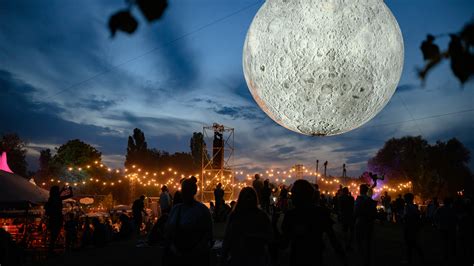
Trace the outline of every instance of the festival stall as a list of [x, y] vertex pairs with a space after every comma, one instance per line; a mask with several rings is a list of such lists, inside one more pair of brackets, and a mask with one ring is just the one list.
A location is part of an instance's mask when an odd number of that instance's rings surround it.
[[11, 171], [6, 162], [6, 155], [4, 152], [0, 158], [0, 224], [4, 230], [10, 234], [14, 240], [19, 241], [31, 236], [30, 231], [42, 231], [37, 229], [42, 227], [41, 218], [44, 212], [42, 205], [48, 200], [49, 192], [37, 186], [23, 177], [15, 174]]

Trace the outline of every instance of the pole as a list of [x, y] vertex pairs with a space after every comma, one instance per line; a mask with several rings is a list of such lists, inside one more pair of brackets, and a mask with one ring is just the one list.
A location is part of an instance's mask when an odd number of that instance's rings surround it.
[[325, 161], [324, 166], [324, 175], [326, 178], [327, 174], [327, 169], [328, 161]]
[[318, 174], [319, 168], [319, 160], [316, 160], [316, 167], [315, 180], [315, 184], [317, 184], [318, 175], [319, 173]]

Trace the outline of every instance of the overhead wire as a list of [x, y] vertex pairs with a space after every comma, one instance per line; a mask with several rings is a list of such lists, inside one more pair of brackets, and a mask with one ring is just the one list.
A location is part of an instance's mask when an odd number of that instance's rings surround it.
[[[158, 51], [162, 49], [163, 45], [160, 45], [144, 52], [136, 56], [126, 60], [111, 67], [103, 71], [97, 73], [87, 78], [73, 84], [51, 95], [47, 96], [48, 99], [55, 97], [65, 92], [74, 88], [82, 85], [98, 77], [103, 75], [114, 71], [120, 67], [127, 64], [142, 58], [154, 52]], [[227, 19], [251, 8], [263, 2], [259, 0], [257, 2], [253, 3], [235, 11], [224, 16], [216, 19], [195, 29], [191, 31], [181, 35], [174, 39], [165, 43], [164, 46], [167, 46], [172, 44], [183, 39], [201, 31], [209, 27], [226, 20]]]

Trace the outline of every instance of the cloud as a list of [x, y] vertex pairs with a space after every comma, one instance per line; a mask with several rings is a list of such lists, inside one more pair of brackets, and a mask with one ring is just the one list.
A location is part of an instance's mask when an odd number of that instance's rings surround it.
[[[36, 156], [39, 149], [75, 138], [99, 145], [106, 163], [122, 165], [120, 161], [125, 153], [128, 136], [136, 126], [144, 131], [150, 146], [169, 151], [188, 151], [192, 132], [202, 130], [202, 126], [217, 122], [235, 128], [235, 163], [239, 168], [260, 171], [267, 168], [284, 169], [299, 162], [312, 167], [316, 159], [329, 161], [330, 173], [340, 173], [343, 162], [347, 164], [348, 174], [357, 175], [365, 168], [366, 160], [373, 156], [388, 138], [422, 134], [430, 141], [456, 136], [473, 151], [474, 145], [472, 134], [474, 122], [472, 113], [426, 118], [434, 115], [471, 109], [474, 98], [472, 83], [460, 90], [447, 65], [447, 75], [432, 76], [427, 82], [427, 89], [418, 89], [416, 75], [408, 70], [404, 72], [401, 84], [387, 106], [371, 121], [359, 128], [340, 136], [318, 138], [303, 136], [283, 128], [267, 117], [252, 98], [243, 76], [241, 64], [242, 44], [249, 24], [258, 7], [225, 20], [195, 34], [196, 29], [240, 8], [245, 4], [238, 1], [228, 3], [206, 0], [205, 4], [189, 1], [189, 4], [172, 5], [158, 23], [148, 24], [134, 11], [140, 21], [140, 28], [131, 36], [121, 34], [110, 40], [106, 25], [109, 15], [124, 6], [123, 2], [92, 2], [85, 5], [81, 1], [71, 2], [52, 0], [46, 5], [39, 2], [13, 1], [2, 3], [0, 14], [0, 58], [4, 71], [0, 70], [0, 110], [2, 117], [0, 132], [14, 131], [30, 141], [30, 157]], [[405, 69], [413, 69], [416, 56], [420, 56], [418, 38], [415, 45], [406, 42], [407, 62], [412, 61]], [[439, 21], [443, 27], [452, 27], [454, 16], [449, 22]], [[418, 36], [405, 27], [404, 36]]]
[[91, 98], [87, 99], [83, 99], [82, 101], [78, 102], [73, 105], [74, 108], [81, 108], [88, 109], [94, 111], [103, 111], [117, 105], [119, 101], [108, 99], [105, 97], [100, 97], [96, 95], [92, 95]]
[[49, 148], [57, 143], [64, 143], [68, 140], [78, 138], [90, 143], [101, 143], [104, 148], [105, 152], [111, 152], [118, 151], [117, 147], [126, 145], [126, 138], [120, 137], [110, 136], [110, 132], [115, 130], [108, 128], [85, 124], [80, 124], [65, 120], [59, 116], [64, 109], [47, 103], [37, 103], [29, 95], [39, 90], [28, 84], [6, 71], [0, 69], [0, 98], [4, 99], [0, 105], [0, 112], [2, 114], [2, 120], [0, 124], [0, 132], [16, 132], [30, 143], [29, 148], [31, 152], [44, 148]]
[[411, 91], [418, 88], [419, 87], [412, 84], [402, 84], [397, 87], [396, 92], [406, 92]]

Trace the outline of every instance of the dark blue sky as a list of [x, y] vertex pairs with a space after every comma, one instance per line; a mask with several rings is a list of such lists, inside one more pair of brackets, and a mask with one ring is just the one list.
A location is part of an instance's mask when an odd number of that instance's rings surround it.
[[[367, 160], [390, 138], [408, 135], [421, 135], [431, 142], [457, 137], [474, 152], [474, 86], [472, 81], [462, 87], [449, 71], [449, 63], [445, 62], [431, 73], [425, 86], [421, 87], [415, 73], [415, 67], [423, 65], [419, 45], [427, 33], [441, 34], [459, 31], [474, 15], [474, 4], [472, 0], [385, 0], [399, 22], [405, 42], [405, 64], [399, 88], [387, 106], [370, 122], [358, 129], [340, 136], [317, 138], [296, 134], [277, 125], [260, 110], [251, 96], [244, 81], [241, 63], [242, 49], [247, 29], [263, 1], [251, 0], [172, 0], [161, 22], [149, 24], [134, 10], [141, 23], [134, 35], [119, 34], [112, 40], [107, 29], [108, 15], [125, 6], [124, 1], [83, 1], [61, 0], [51, 1], [1, 0], [0, 8], [0, 132], [17, 132], [29, 142], [28, 155], [30, 165], [35, 168], [40, 149], [57, 147], [72, 138], [79, 138], [94, 145], [103, 152], [105, 162], [114, 167], [122, 166], [128, 137], [136, 126], [145, 132], [150, 146], [170, 151], [188, 151], [189, 139], [193, 131], [202, 131], [202, 126], [218, 122], [235, 128], [236, 152], [235, 163], [239, 169], [286, 168], [296, 163], [313, 165], [315, 160], [329, 160], [330, 173], [339, 174], [342, 163], [346, 163], [350, 174], [357, 175], [365, 169]], [[446, 47], [448, 39], [440, 39], [440, 47]]]

